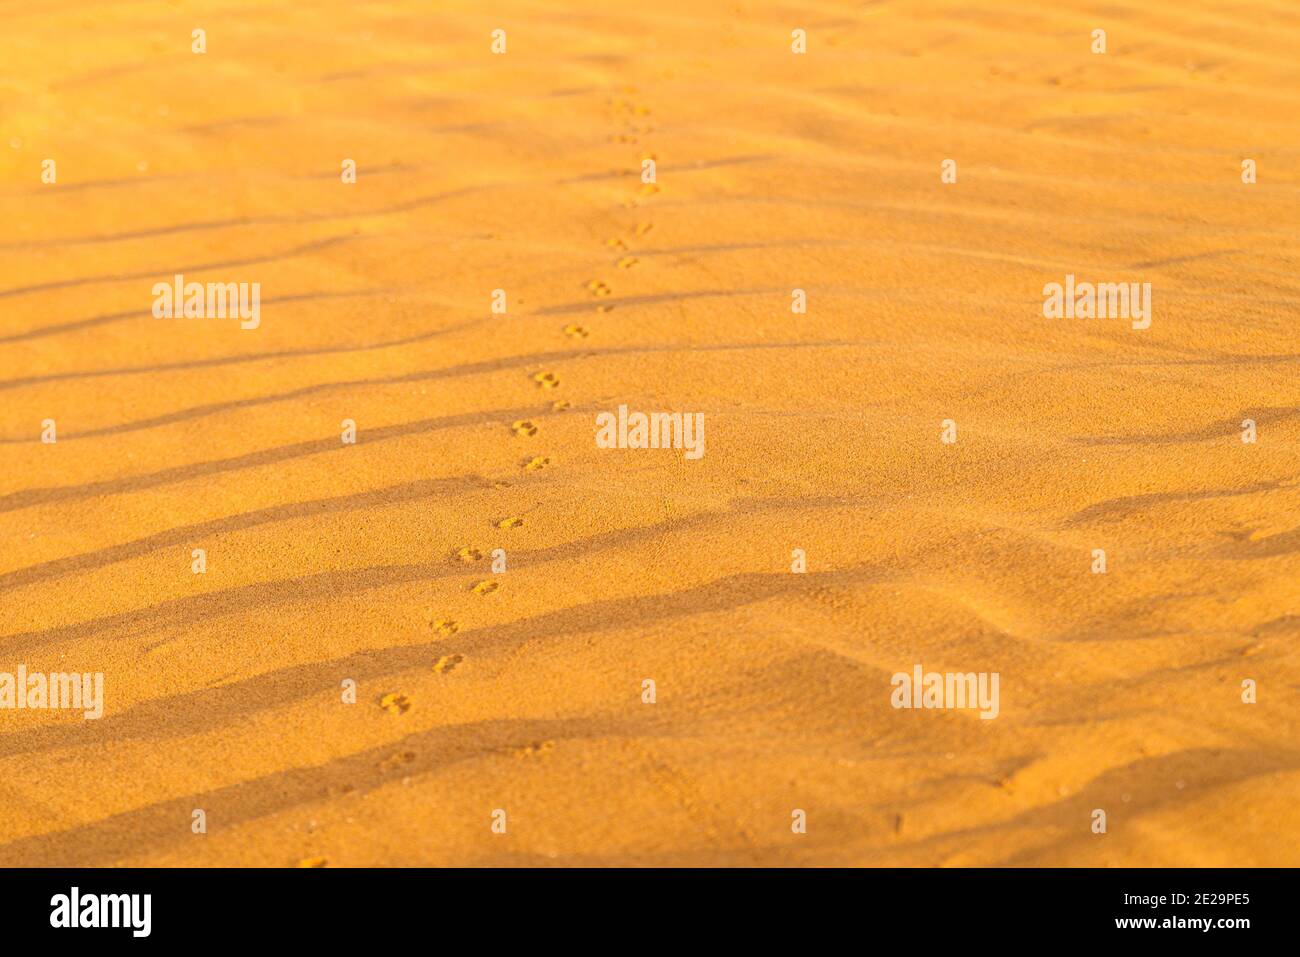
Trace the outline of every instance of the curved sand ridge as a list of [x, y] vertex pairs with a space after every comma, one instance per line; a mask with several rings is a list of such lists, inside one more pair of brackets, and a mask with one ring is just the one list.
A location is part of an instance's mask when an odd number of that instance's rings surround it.
[[[105, 715], [0, 709], [0, 865], [458, 864], [1297, 865], [1300, 842], [1300, 402], [1296, 386], [1300, 185], [1300, 13], [1288, 2], [1061, 4], [898, 2], [788, 6], [767, 3], [537, 4], [208, 4], [197, 12], [70, 2], [2, 5], [0, 187], [8, 217], [0, 248], [0, 670], [103, 672]], [[593, 418], [618, 408], [705, 413], [706, 454], [595, 447]], [[260, 282], [261, 321], [153, 319], [151, 286], [179, 273], [196, 282]], [[1041, 289], [1065, 278], [1152, 284], [1153, 322], [1043, 318]], [[891, 675], [925, 671], [999, 673], [1000, 713], [892, 708]], [[189, 52], [194, 27], [207, 30], [206, 53]], [[1258, 162], [1258, 183], [1241, 182], [1242, 159]], [[807, 30], [807, 54], [791, 53], [793, 29]]]

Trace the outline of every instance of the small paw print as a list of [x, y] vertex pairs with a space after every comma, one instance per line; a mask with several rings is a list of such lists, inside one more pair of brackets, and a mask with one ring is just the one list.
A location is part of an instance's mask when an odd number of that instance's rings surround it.
[[539, 756], [549, 753], [555, 748], [555, 741], [545, 740], [543, 741], [535, 741], [528, 744], [515, 750], [515, 755], [520, 758], [527, 758]]
[[434, 664], [433, 669], [434, 673], [446, 673], [451, 671], [464, 660], [464, 656], [456, 653], [455, 655], [443, 656]]
[[407, 696], [394, 692], [383, 695], [378, 704], [385, 710], [393, 714], [404, 714], [410, 709], [411, 703]]
[[389, 771], [397, 769], [409, 764], [415, 760], [416, 754], [410, 751], [406, 751], [389, 755], [379, 762], [376, 766], [380, 771]]

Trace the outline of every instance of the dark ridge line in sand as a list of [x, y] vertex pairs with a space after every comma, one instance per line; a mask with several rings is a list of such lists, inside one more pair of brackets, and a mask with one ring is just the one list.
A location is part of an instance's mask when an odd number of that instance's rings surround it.
[[[10, 652], [28, 651], [64, 641], [94, 638], [119, 630], [145, 629], [145, 633], [161, 628], [185, 625], [305, 600], [334, 598], [417, 581], [431, 581], [475, 573], [477, 566], [444, 556], [424, 562], [325, 571], [306, 576], [260, 582], [165, 601], [158, 604], [45, 629], [0, 636], [0, 641]], [[588, 555], [593, 551], [616, 547], [658, 537], [671, 530], [704, 525], [735, 512], [735, 508], [705, 512], [652, 525], [624, 528], [547, 548], [516, 553], [512, 560], [516, 569]], [[844, 500], [762, 499], [744, 500], [751, 511], [779, 511], [784, 508], [843, 507]]]
[[390, 505], [457, 493], [472, 488], [486, 489], [492, 487], [493, 481], [475, 474], [454, 477], [414, 481], [346, 495], [286, 503], [193, 524], [169, 528], [148, 536], [112, 546], [47, 561], [0, 574], [0, 593], [29, 585], [111, 565], [173, 546], [184, 545], [209, 537], [294, 519]]
[[[363, 794], [404, 777], [435, 772], [461, 762], [525, 747], [539, 739], [579, 739], [593, 734], [618, 734], [633, 723], [593, 722], [586, 718], [490, 720], [430, 729], [317, 765], [293, 768], [204, 792], [185, 795], [105, 817], [93, 823], [19, 839], [0, 846], [0, 865], [57, 860], [61, 866], [90, 866], [117, 861], [139, 852], [141, 846], [167, 847], [191, 837], [188, 825], [194, 807], [203, 807], [216, 828], [225, 828], [344, 793]], [[416, 755], [410, 762], [386, 769], [383, 760], [403, 751]]]
[[[475, 319], [452, 326], [399, 339], [359, 345], [328, 346], [308, 349], [289, 349], [272, 352], [240, 354], [142, 366], [95, 369], [46, 374], [8, 380], [0, 380], [0, 391], [53, 382], [127, 375], [148, 374], [292, 358], [310, 357], [345, 353], [375, 351], [419, 343], [477, 326], [492, 321], [488, 319]], [[371, 290], [340, 294], [319, 294], [323, 296], [347, 296], [369, 294], [382, 294], [387, 290]], [[267, 303], [285, 301], [285, 297], [262, 300]]]
[[[469, 376], [559, 361], [607, 356], [665, 354], [680, 352], [696, 353], [790, 348], [862, 346], [866, 343], [846, 340], [812, 340], [802, 341], [675, 345], [671, 346], [636, 346], [578, 349], [505, 357], [399, 375], [313, 384], [286, 392], [190, 407], [150, 419], [117, 424], [86, 432], [61, 435], [59, 441], [71, 441], [143, 430], [158, 426], [191, 421], [224, 412], [287, 401], [337, 389], [431, 381]], [[0, 445], [37, 445], [39, 439], [0, 439]], [[16, 493], [0, 497], [0, 511], [6, 510], [3, 503]]]
[[[0, 343], [24, 341], [43, 338], [77, 330], [133, 318], [154, 320], [149, 308], [139, 308], [34, 328], [23, 332], [0, 336]], [[405, 291], [393, 288], [381, 288], [338, 292], [312, 292], [270, 297], [260, 300], [264, 304], [360, 297], [376, 295], [397, 295]]]
[[0, 298], [6, 298], [38, 292], [88, 285], [152, 279], [157, 280], [179, 273], [200, 272], [223, 268], [279, 261], [358, 239], [356, 235], [342, 235], [310, 242], [281, 252], [235, 260], [153, 269], [142, 272], [94, 276], [52, 281], [0, 290]]
[[[237, 456], [179, 466], [150, 473], [71, 486], [56, 486], [23, 490], [0, 497], [0, 513], [49, 503], [84, 500], [100, 495], [135, 492], [197, 478], [255, 467], [302, 457], [347, 449], [335, 435], [261, 450]], [[545, 414], [550, 410], [550, 405], [469, 413], [404, 422], [365, 430], [366, 443], [468, 425], [478, 425]]]

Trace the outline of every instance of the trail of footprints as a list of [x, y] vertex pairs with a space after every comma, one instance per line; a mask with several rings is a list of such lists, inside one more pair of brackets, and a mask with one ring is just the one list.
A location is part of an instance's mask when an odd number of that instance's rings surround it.
[[[609, 138], [615, 143], [636, 144], [641, 136], [654, 130], [642, 118], [649, 116], [650, 110], [625, 99], [609, 100], [613, 114], [624, 121], [624, 129]], [[605, 247], [622, 254], [615, 262], [616, 269], [630, 270], [641, 264], [627, 240], [616, 236], [604, 240]], [[379, 707], [389, 714], [400, 716], [410, 711], [413, 705], [411, 698], [402, 692], [390, 691], [378, 698]], [[436, 617], [430, 614], [429, 629], [437, 638], [450, 638], [460, 631], [460, 621], [450, 617]], [[466, 566], [479, 564], [485, 556], [479, 548], [466, 543], [451, 552], [450, 562]], [[464, 653], [449, 653], [439, 657], [432, 663], [432, 673], [447, 676], [466, 661]], [[509, 424], [514, 438], [525, 440], [535, 438], [541, 430], [532, 420], [522, 419]], [[526, 758], [544, 755], [554, 747], [554, 741], [539, 741], [514, 749], [515, 757]], [[540, 390], [554, 390], [562, 385], [555, 372], [542, 370], [532, 374], [532, 380]], [[408, 751], [388, 756], [378, 766], [380, 770], [390, 771], [412, 762], [417, 755]], [[584, 286], [594, 299], [607, 299], [613, 295], [613, 288], [603, 279], [591, 279]], [[483, 578], [468, 587], [470, 593], [481, 598], [499, 591], [500, 581]], [[520, 461], [522, 471], [533, 472], [547, 468], [552, 462], [549, 456], [533, 454]], [[639, 183], [636, 196], [621, 203], [625, 209], [640, 206], [639, 198], [660, 192], [658, 183]], [[591, 332], [579, 323], [569, 323], [561, 330], [566, 337], [577, 339], [589, 338]], [[523, 517], [509, 516], [493, 522], [495, 528], [503, 530], [518, 528], [526, 524]], [[311, 868], [327, 866], [326, 857], [312, 856], [300, 859], [295, 866]], [[643, 237], [653, 229], [653, 222], [641, 221], [631, 229], [631, 237]], [[552, 411], [564, 411], [572, 406], [566, 399], [552, 402]], [[613, 310], [611, 303], [596, 303], [596, 311], [603, 314]], [[507, 483], [494, 483], [494, 488], [507, 488]], [[648, 158], [657, 159], [652, 153]]]
[[[621, 98], [608, 101], [612, 114], [625, 122], [625, 129], [610, 137], [613, 142], [636, 144], [640, 135], [653, 131], [651, 126], [634, 118], [650, 116], [650, 109]], [[616, 260], [617, 269], [633, 269], [641, 261], [631, 253], [628, 241], [616, 235], [605, 240], [606, 247], [625, 254]], [[411, 700], [405, 695], [395, 691], [383, 695], [378, 704], [392, 714], [405, 714], [411, 707]], [[430, 627], [435, 636], [448, 637], [456, 634], [461, 627], [458, 621], [449, 617], [431, 618]], [[453, 562], [468, 565], [480, 562], [483, 558], [482, 550], [467, 544], [455, 550], [450, 558]], [[509, 427], [516, 438], [527, 439], [536, 437], [541, 429], [532, 420], [515, 420]], [[552, 371], [538, 371], [532, 375], [532, 381], [542, 390], [558, 389], [561, 384], [559, 377]], [[520, 461], [521, 470], [533, 472], [547, 468], [552, 462], [547, 455], [531, 455]], [[433, 666], [434, 673], [447, 674], [464, 660], [463, 654], [441, 656]], [[590, 279], [585, 287], [594, 299], [612, 297], [612, 287], [602, 279]], [[498, 590], [501, 583], [486, 578], [471, 585], [468, 591], [477, 596], [487, 596]], [[590, 337], [590, 330], [579, 324], [571, 323], [563, 327], [562, 332], [570, 338], [583, 339]], [[506, 530], [525, 525], [523, 517], [511, 516], [494, 522], [496, 528]], [[643, 237], [653, 229], [653, 222], [641, 221], [632, 228], [632, 236]], [[639, 183], [638, 196], [645, 196], [660, 192], [657, 183]], [[557, 400], [552, 405], [552, 411], [562, 411], [571, 407], [567, 400]], [[626, 208], [636, 208], [640, 202], [634, 197], [623, 203]], [[599, 303], [596, 310], [603, 313], [613, 310], [611, 305]], [[635, 93], [635, 89], [627, 88], [624, 92]], [[658, 160], [653, 153], [648, 159]], [[494, 487], [506, 487], [503, 483]]]
[[464, 660], [464, 656], [460, 654], [454, 654], [439, 658], [432, 669], [437, 673], [445, 673], [449, 672], [455, 668]]
[[[608, 112], [611, 118], [624, 124], [622, 130], [610, 136], [611, 142], [633, 144], [639, 143], [642, 135], [652, 132], [654, 128], [643, 120], [652, 113], [649, 108], [622, 97], [607, 100]], [[628, 241], [618, 235], [604, 240], [606, 247], [624, 253], [616, 261], [616, 268], [627, 270], [639, 265], [640, 259], [632, 253]], [[635, 195], [620, 204], [625, 208], [636, 208], [640, 206], [640, 198], [658, 193], [661, 188], [657, 182], [641, 182]], [[612, 287], [603, 279], [593, 278], [584, 285], [593, 298], [609, 298], [612, 294]], [[635, 225], [631, 233], [638, 238], [646, 235], [654, 227], [652, 222], [644, 221]], [[566, 335], [585, 338], [588, 334], [582, 327], [571, 325], [564, 328]], [[607, 303], [598, 303], [596, 307], [598, 313], [607, 313], [615, 307]], [[649, 153], [642, 158], [658, 162], [657, 154]], [[637, 93], [634, 87], [625, 87], [623, 93], [630, 95]]]

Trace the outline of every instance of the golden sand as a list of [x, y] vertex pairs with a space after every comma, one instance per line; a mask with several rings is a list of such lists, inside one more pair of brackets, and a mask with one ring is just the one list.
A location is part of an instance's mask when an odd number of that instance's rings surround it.
[[[1300, 11], [1289, 0], [1086, 2], [650, 3], [131, 3], [0, 4], [0, 246], [0, 670], [103, 672], [106, 704], [99, 721], [64, 710], [0, 710], [0, 865], [1300, 865], [1300, 331], [1300, 66]], [[707, 454], [595, 447], [593, 417], [618, 408], [705, 413]], [[1043, 285], [1066, 277], [1153, 284], [1153, 322], [1043, 318]], [[151, 286], [178, 273], [197, 282], [260, 282], [261, 323], [153, 318]], [[1001, 713], [891, 708], [891, 674], [926, 671], [999, 673]]]

